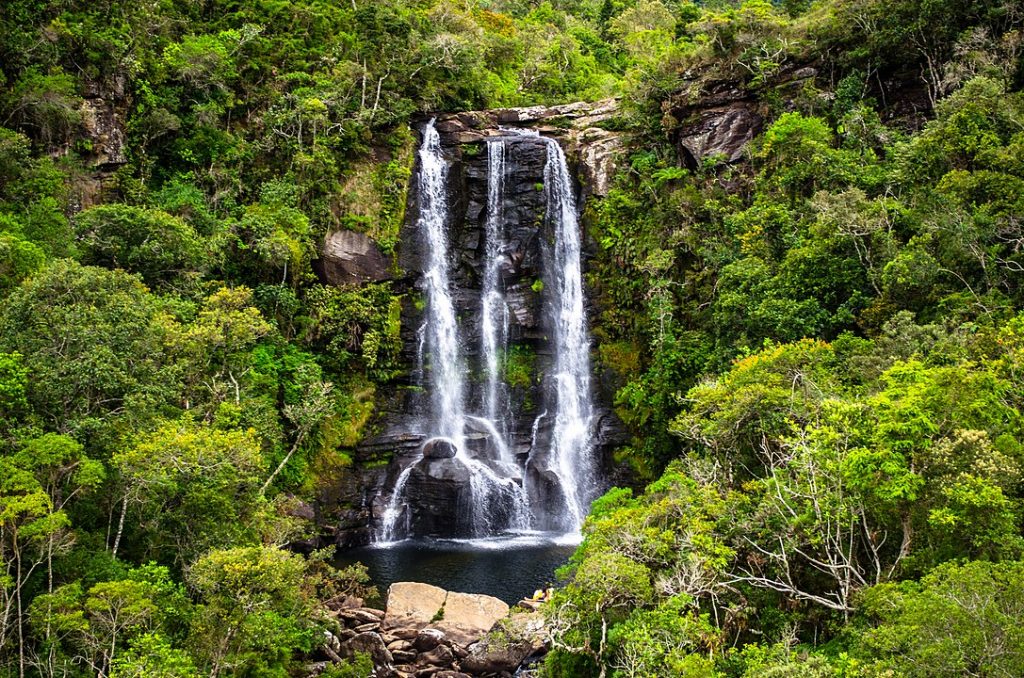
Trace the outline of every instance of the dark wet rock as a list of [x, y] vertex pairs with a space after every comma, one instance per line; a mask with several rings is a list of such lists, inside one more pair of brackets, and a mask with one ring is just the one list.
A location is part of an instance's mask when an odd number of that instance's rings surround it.
[[546, 507], [545, 512], [533, 515], [538, 529], [550, 531], [562, 531], [568, 528], [561, 519], [569, 515], [568, 504], [559, 479], [555, 472], [546, 467], [543, 463], [536, 463], [532, 458], [527, 467], [528, 484], [531, 506]]
[[434, 438], [426, 442], [423, 446], [422, 453], [425, 458], [432, 459], [449, 459], [455, 457], [457, 453], [457, 448], [451, 440], [444, 438]]
[[326, 238], [322, 249], [320, 263], [324, 277], [329, 284], [340, 285], [382, 281], [390, 278], [390, 261], [383, 254], [375, 242], [366, 234], [345, 230], [330, 233]]
[[433, 628], [425, 628], [421, 630], [412, 644], [415, 649], [420, 652], [428, 652], [444, 642], [446, 638], [444, 631]]
[[410, 527], [413, 534], [442, 537], [470, 534], [472, 526], [467, 523], [472, 497], [470, 485], [471, 473], [462, 461], [454, 459], [424, 459], [415, 465], [408, 479], [405, 491]]
[[686, 124], [679, 132], [678, 142], [686, 163], [692, 169], [696, 169], [708, 158], [719, 157], [727, 163], [734, 163], [742, 159], [745, 148], [760, 132], [763, 126], [763, 119], [753, 105], [742, 102], [736, 102], [725, 107], [701, 110], [694, 121]]

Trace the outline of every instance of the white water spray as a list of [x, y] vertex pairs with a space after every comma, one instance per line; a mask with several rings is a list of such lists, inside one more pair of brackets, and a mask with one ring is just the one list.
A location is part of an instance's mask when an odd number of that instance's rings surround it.
[[548, 139], [545, 172], [545, 185], [548, 219], [554, 227], [554, 239], [551, 278], [554, 284], [552, 317], [554, 346], [554, 364], [555, 410], [551, 444], [552, 469], [560, 479], [568, 513], [563, 526], [570, 531], [578, 531], [581, 527], [594, 494], [594, 471], [592, 433], [593, 407], [591, 397], [589, 345], [583, 293], [581, 255], [581, 236], [573, 185], [564, 152], [556, 141]]

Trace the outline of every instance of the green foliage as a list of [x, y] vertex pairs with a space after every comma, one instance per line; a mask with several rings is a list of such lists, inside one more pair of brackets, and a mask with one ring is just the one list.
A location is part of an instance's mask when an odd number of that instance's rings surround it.
[[1024, 671], [1024, 642], [1017, 621], [1021, 613], [1024, 573], [1020, 561], [996, 564], [978, 561], [961, 565], [949, 564], [936, 568], [918, 583], [886, 584], [870, 589], [864, 596], [865, 614], [875, 620], [876, 626], [864, 632], [864, 643], [880, 666], [907, 676], [950, 676], [971, 673], [988, 676], [1013, 675]]
[[[431, 112], [556, 103], [620, 95], [621, 113], [597, 126], [629, 136], [609, 195], [586, 200], [585, 228], [597, 247], [586, 263], [601, 380], [634, 440], [615, 455], [651, 484], [643, 493], [617, 489], [598, 500], [548, 616], [555, 645], [544, 667], [550, 675], [755, 676], [1014, 675], [1021, 673], [1015, 618], [1020, 575], [1024, 303], [1020, 224], [1024, 178], [1022, 18], [1003, 0], [852, 0], [694, 3], [681, 0], [275, 2], [148, 3], [8, 0], [0, 21], [0, 674], [136, 676], [281, 676], [297, 674], [322, 637], [325, 601], [368, 594], [365, 570], [334, 571], [323, 552], [305, 558], [270, 547], [313, 532], [294, 516], [298, 500], [327, 502], [361, 458], [356, 448], [401, 374], [400, 282], [336, 288], [319, 284], [312, 267], [325, 234], [342, 228], [365, 232], [390, 256], [398, 244], [415, 153], [410, 123]], [[695, 152], [684, 133], [719, 94], [764, 118], [755, 139], [738, 155]], [[533, 353], [515, 345], [501, 361], [506, 383], [524, 388], [537, 379]], [[362, 655], [324, 675], [367, 675], [372, 661]]]
[[169, 285], [180, 280], [188, 274], [199, 271], [204, 264], [204, 253], [203, 243], [190, 225], [163, 212], [122, 205], [107, 205], [92, 208], [77, 215], [75, 225], [78, 235], [80, 259], [83, 263], [123, 269], [139, 274], [149, 286]]
[[305, 342], [321, 351], [334, 369], [341, 370], [357, 368], [373, 379], [386, 380], [394, 375], [398, 367], [396, 362], [400, 348], [399, 325], [400, 299], [392, 294], [389, 283], [358, 287], [338, 288], [317, 285], [309, 290], [306, 301], [310, 310], [311, 320]]
[[46, 257], [44, 252], [35, 244], [10, 233], [0, 233], [0, 293], [7, 293], [24, 279], [43, 266]]
[[513, 345], [508, 348], [501, 360], [502, 380], [511, 388], [529, 388], [533, 382], [535, 371], [536, 356], [529, 347], [521, 345]]
[[216, 545], [246, 544], [257, 541], [266, 504], [259, 489], [268, 471], [253, 430], [243, 431], [221, 431], [182, 420], [164, 424], [129, 449], [115, 453], [111, 461], [123, 479], [122, 513], [138, 512], [139, 516], [131, 520], [129, 527], [136, 524], [141, 532], [132, 542], [146, 544], [145, 556], [187, 563]]
[[192, 622], [191, 637], [198, 655], [213, 674], [261, 672], [267, 675], [284, 675], [293, 652], [311, 649], [316, 631], [309, 619], [308, 601], [303, 590], [304, 561], [302, 557], [275, 548], [252, 547], [212, 552], [196, 562], [189, 572], [189, 583], [203, 602]]
[[163, 333], [158, 302], [135, 277], [123, 272], [83, 266], [64, 260], [51, 263], [9, 295], [0, 314], [0, 344], [5, 351], [20, 353], [32, 370], [33, 378], [27, 382], [26, 397], [40, 423], [57, 431], [91, 437], [91, 445], [107, 445], [120, 421], [142, 423], [173, 396], [175, 384], [162, 350]]

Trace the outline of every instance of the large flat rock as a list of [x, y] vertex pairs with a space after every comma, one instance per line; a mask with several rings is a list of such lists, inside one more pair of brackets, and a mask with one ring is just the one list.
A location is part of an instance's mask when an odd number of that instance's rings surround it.
[[445, 604], [448, 594], [444, 589], [427, 584], [411, 582], [398, 582], [392, 584], [388, 589], [386, 612], [383, 623], [385, 627], [408, 626], [425, 626], [433, 621]]
[[509, 606], [499, 599], [486, 595], [449, 592], [445, 601], [443, 618], [430, 626], [441, 630], [454, 641], [464, 645], [471, 644], [491, 630], [497, 622], [509, 614]]

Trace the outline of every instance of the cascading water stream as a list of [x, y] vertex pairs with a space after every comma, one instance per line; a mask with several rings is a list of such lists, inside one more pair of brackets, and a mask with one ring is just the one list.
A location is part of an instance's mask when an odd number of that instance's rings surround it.
[[423, 143], [419, 152], [420, 169], [418, 186], [420, 202], [419, 230], [425, 239], [427, 254], [427, 266], [424, 274], [428, 309], [427, 318], [426, 349], [430, 358], [430, 397], [432, 412], [432, 429], [438, 436], [448, 438], [458, 450], [464, 448], [464, 368], [461, 353], [456, 315], [450, 287], [447, 232], [448, 212], [446, 189], [447, 165], [441, 150], [440, 137], [432, 120], [425, 129]]
[[[505, 157], [506, 145], [504, 140], [492, 140], [487, 143], [488, 161], [488, 190], [485, 229], [485, 263], [481, 295], [481, 353], [484, 363], [486, 379], [483, 399], [484, 415], [503, 436], [508, 435], [507, 427], [501, 426], [499, 416], [505, 413], [507, 396], [501, 376], [501, 363], [507, 349], [509, 316], [508, 309], [501, 286], [501, 266], [504, 244], [503, 227], [503, 208], [506, 161]], [[501, 447], [507, 451], [507, 447], [502, 440]], [[506, 460], [511, 462], [511, 457], [506, 455]]]
[[554, 239], [551, 277], [554, 284], [552, 318], [554, 341], [554, 376], [556, 400], [551, 443], [551, 458], [553, 469], [560, 479], [568, 513], [563, 525], [568, 531], [577, 532], [581, 527], [592, 498], [594, 482], [593, 449], [591, 433], [593, 412], [591, 396], [589, 346], [582, 284], [581, 237], [573, 185], [565, 155], [560, 144], [547, 138], [547, 159], [545, 170], [545, 189], [547, 196], [547, 217], [554, 227]]
[[[468, 455], [465, 433], [467, 417], [483, 428], [491, 438], [500, 463], [511, 463], [512, 455], [493, 419], [470, 416], [465, 413], [465, 370], [449, 272], [448, 211], [446, 190], [447, 166], [433, 119], [424, 129], [423, 142], [418, 154], [419, 170], [417, 185], [420, 204], [418, 225], [427, 253], [424, 277], [427, 302], [426, 322], [420, 333], [417, 371], [421, 379], [429, 364], [430, 421], [428, 427], [430, 441], [441, 437], [455, 447], [455, 459], [469, 470], [470, 500], [467, 517], [475, 536], [486, 536], [502, 530], [524, 530], [529, 528], [529, 507], [525, 490], [513, 477], [500, 477], [487, 463]], [[498, 356], [504, 347], [507, 324], [507, 310], [499, 288], [500, 220], [501, 183], [504, 170], [504, 149], [495, 149], [496, 185], [489, 200], [488, 219], [494, 226], [489, 228], [487, 267], [490, 276], [483, 299], [485, 332], [483, 352], [488, 365], [489, 383], [485, 406], [489, 414], [497, 414], [500, 390]], [[423, 454], [403, 470], [393, 484], [390, 497], [381, 515], [377, 542], [389, 542], [406, 535], [407, 525], [399, 525], [406, 513], [403, 499], [412, 471], [424, 458]]]

